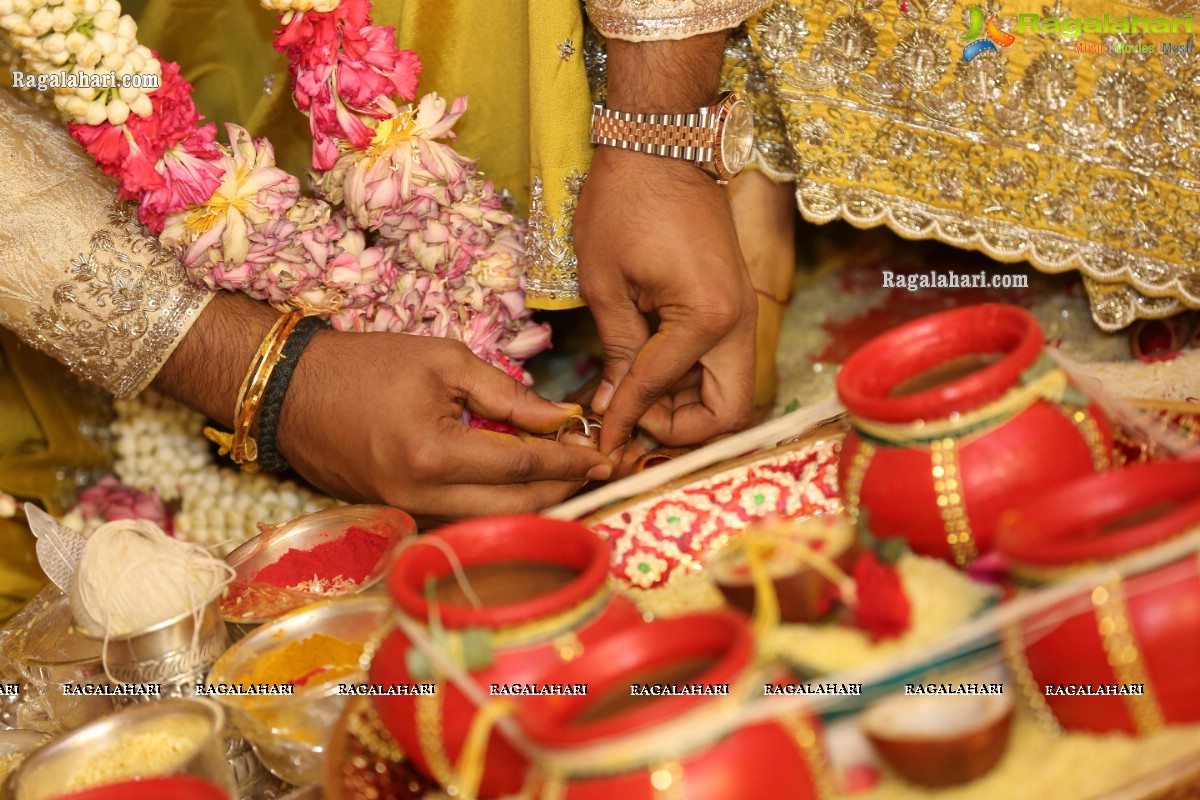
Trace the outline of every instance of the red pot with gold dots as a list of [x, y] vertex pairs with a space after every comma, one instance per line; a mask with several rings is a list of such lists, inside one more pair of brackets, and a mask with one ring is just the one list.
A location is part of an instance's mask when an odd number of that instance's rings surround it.
[[[1200, 543], [1181, 536], [1200, 530], [1200, 462], [1168, 462], [1143, 465], [1084, 479], [1015, 509], [1002, 519], [997, 539], [1015, 574], [1027, 580], [1070, 579], [1074, 574], [1113, 562], [1115, 569], [1039, 612], [1030, 614], [1005, 633], [1008, 655], [1023, 692], [1044, 721], [1073, 731], [1151, 733], [1166, 724], [1200, 723]], [[1144, 561], [1117, 572], [1119, 560], [1136, 555]]]
[[[488, 694], [492, 687], [528, 683], [553, 665], [580, 657], [607, 635], [642, 622], [634, 605], [609, 589], [610, 548], [606, 541], [579, 523], [524, 515], [479, 519], [448, 526], [407, 548], [398, 558], [387, 583], [399, 616], [414, 624], [454, 660]], [[434, 694], [376, 696], [372, 699], [379, 718], [415, 766], [446, 788], [461, 789], [459, 769], [470, 731], [477, 720], [477, 706], [450, 681], [441, 680], [435, 664], [398, 628], [385, 638], [372, 659], [370, 681], [380, 685], [437, 685]], [[521, 789], [529, 766], [524, 758], [498, 732], [489, 733], [478, 796], [486, 798], [512, 794]], [[528, 698], [503, 695], [504, 700], [518, 706]]]
[[1043, 352], [1043, 333], [1033, 316], [1017, 306], [986, 304], [933, 314], [897, 328], [869, 342], [848, 358], [837, 379], [837, 390], [850, 415], [852, 428], [844, 443], [839, 462], [839, 485], [850, 516], [877, 537], [903, 537], [914, 551], [964, 566], [992, 546], [996, 520], [1011, 506], [1080, 477], [1110, 467], [1111, 428], [1102, 413]]

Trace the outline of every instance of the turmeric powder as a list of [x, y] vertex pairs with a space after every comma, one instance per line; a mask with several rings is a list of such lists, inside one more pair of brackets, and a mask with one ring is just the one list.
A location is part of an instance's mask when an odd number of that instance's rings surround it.
[[315, 633], [304, 639], [290, 642], [286, 646], [270, 651], [256, 660], [241, 682], [249, 684], [292, 684], [300, 688], [311, 682], [319, 684], [335, 680], [358, 671], [364, 644], [347, 642], [325, 634]]

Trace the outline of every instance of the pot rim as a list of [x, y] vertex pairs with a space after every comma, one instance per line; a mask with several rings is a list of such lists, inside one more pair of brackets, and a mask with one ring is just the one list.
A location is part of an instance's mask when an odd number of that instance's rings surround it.
[[[582, 604], [604, 589], [610, 566], [610, 547], [608, 541], [580, 523], [527, 514], [488, 517], [457, 523], [427, 535], [438, 538], [452, 549], [464, 568], [507, 561], [525, 561], [559, 565], [580, 571], [577, 577], [562, 587], [525, 601], [479, 608], [450, 604], [436, 604], [441, 624], [450, 629], [477, 627], [492, 629], [509, 627], [552, 616]], [[423, 594], [423, 580], [428, 577], [442, 578], [454, 574], [449, 561], [440, 548], [418, 546], [414, 544], [399, 555], [388, 579], [388, 590], [401, 612], [424, 624], [430, 619], [430, 607]]]
[[[1200, 463], [1172, 461], [1146, 464], [1089, 476], [1017, 506], [1002, 516], [997, 527], [997, 545], [1008, 558], [1022, 564], [1059, 566], [1115, 558], [1164, 542], [1200, 523]], [[1158, 503], [1176, 501], [1179, 505], [1165, 513], [1110, 533], [1100, 533], [1104, 523], [1117, 522]]]
[[723, 610], [677, 616], [637, 625], [609, 636], [571, 661], [554, 665], [533, 683], [589, 684], [587, 696], [533, 696], [519, 708], [518, 719], [533, 743], [552, 749], [571, 748], [640, 731], [671, 721], [702, 705], [726, 698], [699, 695], [646, 698], [640, 705], [577, 726], [571, 722], [590, 708], [593, 700], [610, 690], [627, 686], [638, 671], [670, 664], [674, 660], [715, 655], [714, 663], [687, 683], [704, 684], [731, 684], [731, 689], [753, 667], [754, 643], [748, 619], [732, 611]]
[[136, 789], [138, 797], [169, 797], [178, 798], [177, 794], [166, 794], [170, 792], [178, 792], [182, 787], [187, 789], [189, 799], [196, 800], [203, 797], [209, 800], [228, 800], [229, 794], [217, 784], [196, 776], [183, 773], [177, 774], [125, 781], [99, 786], [62, 796], [55, 800], [96, 800], [129, 796], [121, 793]]
[[[1020, 377], [1036, 360], [1044, 348], [1042, 328], [1030, 312], [1017, 306], [991, 303], [956, 308], [922, 317], [891, 330], [866, 343], [846, 360], [836, 379], [837, 393], [852, 416], [887, 423], [900, 423], [947, 418], [951, 413], [965, 413], [999, 399], [1018, 383]], [[957, 356], [1002, 352], [998, 361], [955, 380], [898, 398], [889, 394], [900, 383]]]
[[901, 743], [906, 744], [916, 742], [931, 746], [947, 746], [958, 745], [998, 725], [1010, 724], [1015, 716], [1016, 704], [1011, 695], [1005, 694], [996, 695], [976, 695], [974, 699], [985, 699], [994, 705], [994, 709], [976, 721], [975, 726], [967, 730], [951, 731], [941, 731], [929, 734], [911, 733], [882, 733], [878, 726], [878, 719], [884, 707], [889, 703], [901, 701], [903, 697], [885, 699], [866, 709], [861, 714], [859, 723], [865, 737], [872, 741], [878, 740], [887, 743]]

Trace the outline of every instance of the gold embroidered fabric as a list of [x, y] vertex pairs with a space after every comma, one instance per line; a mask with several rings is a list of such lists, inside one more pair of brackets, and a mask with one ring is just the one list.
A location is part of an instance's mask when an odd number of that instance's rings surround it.
[[[844, 219], [860, 227], [887, 225], [905, 238], [934, 238], [1006, 261], [1026, 260], [1045, 272], [1083, 272], [1097, 323], [1106, 330], [1200, 306], [1200, 63], [1194, 35], [1183, 33], [1084, 34], [1078, 39], [1016, 28], [1018, 13], [1052, 17], [1185, 16], [1187, 9], [1158, 10], [1090, 0], [1043, 7], [1040, 0], [978, 4], [1017, 40], [965, 61], [969, 3], [949, 0], [780, 0], [750, 19], [731, 40], [726, 83], [750, 96], [758, 123], [757, 166], [778, 180], [796, 180], [799, 209], [812, 222]], [[1192, 53], [1163, 52], [1163, 43], [1191, 45]], [[1077, 52], [1075, 41], [1087, 48], [1107, 46], [1108, 53]], [[1132, 45], [1151, 45], [1152, 52], [1127, 52]]]
[[[578, 261], [573, 244], [573, 226], [575, 210], [586, 175], [573, 170], [555, 185], [556, 192], [547, 193], [544, 176], [537, 176], [532, 183], [530, 211], [525, 242], [528, 265], [526, 280], [527, 304], [536, 308], [561, 309], [583, 305], [579, 294]], [[557, 198], [557, 209], [552, 205]]]
[[764, 0], [587, 0], [586, 6], [589, 19], [605, 37], [634, 41], [681, 39], [696, 35], [724, 30], [734, 27], [767, 4]]
[[98, 384], [120, 398], [135, 394], [149, 383], [205, 305], [209, 294], [188, 284], [180, 263], [143, 232], [130, 205], [115, 205], [115, 182], [100, 175], [91, 160], [56, 122], [17, 100], [8, 90], [0, 92], [0, 325], [17, 333], [25, 342], [51, 355], [79, 376]]

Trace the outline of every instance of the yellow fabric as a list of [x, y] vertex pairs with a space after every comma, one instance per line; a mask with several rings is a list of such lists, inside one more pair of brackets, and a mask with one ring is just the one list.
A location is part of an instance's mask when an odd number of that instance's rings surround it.
[[[590, 110], [583, 60], [583, 19], [578, 2], [498, 4], [493, 0], [423, 1], [381, 0], [374, 5], [372, 22], [396, 27], [398, 46], [416, 51], [423, 63], [419, 93], [435, 92], [448, 98], [469, 95], [469, 110], [456, 127], [458, 150], [481, 161], [481, 168], [499, 189], [510, 191], [519, 213], [527, 215], [534, 176], [543, 176], [545, 207], [550, 208], [557, 230], [568, 230], [561, 213], [573, 207], [568, 178], [585, 173], [592, 152], [587, 140]], [[211, 121], [243, 124], [256, 136], [267, 136], [275, 147], [278, 164], [298, 175], [311, 166], [309, 126], [291, 100], [285, 59], [272, 48], [272, 30], [278, 18], [251, 0], [127, 0], [123, 7], [139, 21], [139, 40], [181, 65], [183, 76], [193, 83], [197, 107]], [[574, 52], [565, 60], [559, 46], [569, 39]], [[548, 304], [561, 307], [580, 304], [574, 300]], [[543, 307], [535, 298], [530, 297], [530, 306]]]
[[[94, 422], [95, 410], [63, 367], [41, 353], [21, 344], [11, 332], [0, 329], [0, 491], [22, 500], [34, 501], [55, 513], [62, 513], [64, 504], [70, 502], [74, 487], [71, 481], [79, 469], [99, 469], [105, 465], [105, 454], [80, 434], [83, 425]], [[9, 618], [47, 582], [36, 562], [33, 536], [22, 522], [0, 518], [0, 621]]]
[[[758, 123], [758, 166], [779, 180], [797, 180], [800, 209], [813, 222], [842, 218], [862, 228], [884, 224], [907, 238], [934, 238], [1006, 261], [1028, 260], [1047, 273], [1079, 269], [1093, 282], [1113, 286], [1109, 291], [1092, 290], [1094, 317], [1109, 331], [1130, 323], [1134, 316], [1153, 317], [1200, 305], [1200, 195], [1195, 190], [1200, 110], [1197, 54], [1163, 55], [1161, 43], [1183, 44], [1194, 38], [1185, 33], [1147, 33], [1109, 37], [1087, 32], [1076, 40], [1017, 29], [1018, 14], [1051, 14], [1040, 0], [1005, 0], [998, 8], [982, 3], [1016, 34], [1016, 42], [964, 61], [970, 0], [844, 5], [833, 12], [818, 0], [781, 0], [752, 18], [732, 39], [726, 83], [750, 95]], [[1156, 0], [1132, 6], [1109, 0], [1079, 0], [1059, 13], [1074, 17], [1183, 17], [1187, 10], [1155, 11]], [[1074, 42], [1091, 47], [1112, 42], [1152, 44], [1156, 53], [1076, 53]]]

